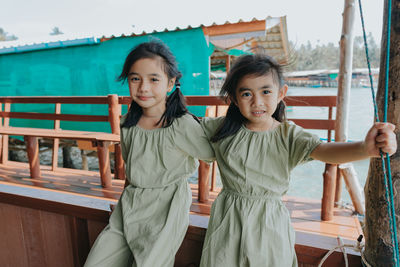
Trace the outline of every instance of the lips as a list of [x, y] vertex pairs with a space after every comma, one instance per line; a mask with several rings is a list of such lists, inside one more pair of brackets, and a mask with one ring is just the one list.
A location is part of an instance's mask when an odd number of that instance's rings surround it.
[[262, 110], [258, 111], [253, 111], [250, 113], [254, 116], [259, 117], [265, 114], [265, 111], [260, 111]]
[[146, 101], [151, 99], [151, 97], [147, 96], [137, 96], [138, 99], [142, 101]]

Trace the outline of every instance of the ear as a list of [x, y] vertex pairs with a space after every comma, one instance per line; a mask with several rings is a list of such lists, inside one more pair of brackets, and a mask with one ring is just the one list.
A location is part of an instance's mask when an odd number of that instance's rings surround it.
[[278, 98], [279, 102], [284, 99], [287, 93], [288, 87], [285, 83], [280, 89], [279, 91], [279, 95]]
[[167, 92], [171, 92], [171, 91], [173, 88], [175, 84], [176, 78], [176, 77], [173, 78], [168, 81], [168, 87]]

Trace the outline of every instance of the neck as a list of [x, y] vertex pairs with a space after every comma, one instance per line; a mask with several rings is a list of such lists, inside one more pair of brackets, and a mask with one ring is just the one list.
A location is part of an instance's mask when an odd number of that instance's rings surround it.
[[148, 108], [142, 108], [142, 116], [148, 118], [161, 118], [161, 117], [164, 113], [166, 109], [165, 105], [161, 105], [163, 106], [159, 106]]
[[249, 123], [249, 122], [244, 125], [250, 130], [255, 131], [267, 131], [272, 129], [276, 127], [277, 123], [277, 121], [271, 117], [266, 121], [258, 123]]

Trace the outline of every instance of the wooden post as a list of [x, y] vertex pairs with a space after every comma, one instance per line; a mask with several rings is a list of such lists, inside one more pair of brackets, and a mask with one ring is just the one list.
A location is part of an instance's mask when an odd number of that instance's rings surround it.
[[[2, 154], [3, 137], [4, 136], [0, 135], [0, 162], [2, 162], [3, 152]], [[0, 119], [0, 126], [3, 126], [3, 120], [1, 116]], [[0, 103], [0, 111], [2, 111], [2, 103]]]
[[[353, 29], [355, 9], [355, 0], [345, 0], [343, 18], [342, 32], [340, 42], [340, 63], [338, 79], [338, 91], [336, 113], [335, 142], [346, 142], [347, 140], [349, 108], [350, 98], [350, 94], [352, 75], [353, 42], [354, 38], [353, 33]], [[335, 197], [335, 202], [339, 202], [341, 195], [341, 182], [337, 182]], [[340, 181], [340, 174], [338, 177]]]
[[[2, 138], [2, 164], [6, 164], [8, 161], [8, 146], [9, 136], [7, 135], [3, 135]], [[6, 112], [10, 112], [10, 103], [5, 103], [4, 106], [4, 111]], [[3, 123], [3, 127], [8, 127], [9, 125], [9, 118], [4, 118]]]
[[82, 170], [89, 170], [88, 161], [86, 153], [84, 149], [81, 149], [81, 153], [82, 165]]
[[[120, 135], [120, 124], [121, 106], [118, 101], [118, 96], [114, 94], [115, 95], [108, 95], [109, 111], [109, 122], [111, 126], [112, 133]], [[120, 179], [125, 179], [124, 161], [123, 160], [121, 150], [121, 146], [120, 144], [116, 144], [114, 148], [114, 158], [115, 162], [114, 173], [115, 173], [114, 177]]]
[[230, 69], [230, 59], [231, 59], [230, 55], [226, 55], [225, 68], [226, 66], [226, 73], [228, 73]]
[[[384, 179], [380, 158], [375, 158], [370, 161], [369, 172], [365, 187], [366, 211], [365, 225], [364, 232], [366, 240], [364, 256], [369, 264], [376, 267], [393, 266], [392, 257], [394, 251], [391, 242], [391, 235], [385, 194]], [[393, 0], [392, 5], [391, 24], [390, 53], [389, 84], [388, 83], [389, 91], [387, 120], [396, 125], [396, 131], [397, 142], [400, 146], [400, 88], [397, 83], [400, 79], [400, 59], [399, 55], [400, 47], [400, 0]], [[381, 47], [381, 55], [379, 81], [377, 96], [378, 107], [380, 120], [382, 121], [384, 105], [384, 91], [386, 66], [387, 28], [387, 20], [388, 14], [387, 1], [385, 1], [383, 29]], [[394, 205], [397, 222], [397, 234], [400, 234], [399, 222], [400, 206], [400, 148], [396, 153], [390, 157], [394, 196]]]
[[201, 203], [205, 203], [208, 201], [209, 197], [209, 175], [210, 165], [205, 162], [200, 160], [199, 162], [198, 175], [198, 201]]
[[31, 178], [40, 178], [41, 176], [40, 170], [39, 151], [38, 142], [37, 137], [27, 136], [24, 137], [26, 144], [28, 157], [29, 161], [30, 171]]
[[98, 157], [99, 163], [99, 167], [101, 182], [103, 187], [108, 188], [112, 186], [111, 177], [110, 162], [108, 145], [109, 147], [110, 143], [111, 142], [102, 141], [98, 141], [96, 142]]
[[335, 185], [336, 174], [337, 170], [337, 166], [335, 165], [330, 164], [326, 164], [324, 173], [323, 174], [324, 179], [323, 190], [322, 204], [321, 211], [321, 219], [324, 221], [332, 220], [333, 218], [334, 199]]
[[347, 164], [343, 164], [339, 165], [339, 169], [343, 176], [345, 181], [346, 187], [349, 193], [356, 212], [359, 214], [364, 215], [365, 213], [365, 203], [362, 190], [355, 171], [354, 167], [352, 163], [345, 163]]
[[216, 189], [216, 175], [217, 167], [217, 163], [215, 160], [212, 165], [211, 178], [211, 186], [210, 191], [215, 191]]
[[[58, 167], [58, 154], [59, 144], [59, 140], [58, 138], [54, 138], [53, 145], [52, 164], [52, 170], [55, 171]], [[60, 114], [61, 110], [61, 105], [60, 103], [56, 103], [55, 106], [55, 114]], [[59, 120], [55, 120], [54, 123], [54, 128], [55, 130], [60, 129], [60, 122]]]

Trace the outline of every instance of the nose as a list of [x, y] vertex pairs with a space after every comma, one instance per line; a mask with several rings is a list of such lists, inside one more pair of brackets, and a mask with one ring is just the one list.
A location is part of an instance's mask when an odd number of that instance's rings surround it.
[[143, 81], [142, 81], [139, 86], [138, 91], [142, 93], [144, 92], [148, 92], [149, 90], [149, 84], [147, 82]]
[[256, 107], [264, 106], [264, 103], [262, 97], [256, 94], [253, 97], [253, 105]]

